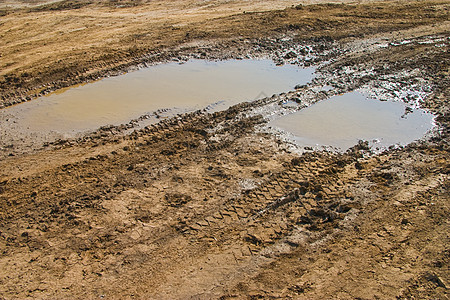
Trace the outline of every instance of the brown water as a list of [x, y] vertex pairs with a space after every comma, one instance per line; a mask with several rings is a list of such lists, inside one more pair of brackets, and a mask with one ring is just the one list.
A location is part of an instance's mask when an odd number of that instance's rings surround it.
[[276, 93], [292, 90], [296, 84], [304, 84], [312, 79], [314, 68], [306, 69], [291, 65], [277, 66], [270, 60], [234, 60], [214, 62], [199, 60], [191, 60], [184, 64], [172, 63], [154, 66], [127, 74], [72, 88], [60, 93], [54, 93], [36, 100], [5, 109], [0, 114], [8, 114], [14, 122], [15, 129], [41, 132], [75, 133], [95, 129], [104, 125], [125, 123], [144, 114], [164, 108], [174, 108], [184, 111], [200, 109], [215, 103], [215, 109], [224, 109], [231, 105], [244, 101], [249, 101]]
[[292, 134], [296, 143], [301, 146], [330, 146], [345, 150], [354, 145], [360, 140], [367, 140], [375, 148], [382, 148], [397, 144], [404, 145], [421, 138], [433, 127], [433, 115], [420, 109], [414, 109], [405, 114], [407, 106], [401, 102], [383, 102], [367, 98], [358, 92], [353, 92], [343, 95], [333, 97], [315, 104], [298, 112], [283, 117], [270, 122], [270, 126], [279, 128]]

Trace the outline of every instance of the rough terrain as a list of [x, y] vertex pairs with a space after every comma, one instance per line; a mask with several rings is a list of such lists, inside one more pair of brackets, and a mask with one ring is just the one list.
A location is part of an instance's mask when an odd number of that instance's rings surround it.
[[[312, 82], [287, 93], [237, 105], [223, 112], [210, 113], [206, 110], [165, 118], [159, 123], [144, 127], [138, 119], [123, 126], [107, 126], [81, 138], [24, 147], [13, 141], [0, 147], [0, 297], [7, 299], [39, 298], [44, 299], [331, 299], [447, 299], [450, 286], [449, 265], [449, 75], [449, 3], [445, 1], [365, 2], [361, 3], [299, 5], [299, 1], [207, 1], [202, 4], [192, 1], [98, 1], [57, 1], [46, 6], [31, 5], [5, 9], [1, 21], [0, 93], [4, 107], [67, 86], [155, 63], [197, 57], [212, 59], [269, 57], [280, 63], [318, 66], [318, 75]], [[270, 118], [303, 108], [315, 102], [359, 88], [377, 99], [400, 101], [435, 112], [437, 128], [429, 137], [404, 147], [393, 147], [377, 154], [363, 142], [343, 153], [296, 148], [283, 135], [266, 126]], [[326, 85], [332, 87], [328, 92], [321, 88]], [[36, 32], [26, 32], [30, 25]]]

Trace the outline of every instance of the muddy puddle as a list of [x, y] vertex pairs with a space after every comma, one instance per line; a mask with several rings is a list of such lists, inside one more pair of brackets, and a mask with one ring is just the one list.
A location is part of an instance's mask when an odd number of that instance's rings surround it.
[[158, 65], [119, 76], [104, 79], [99, 81], [52, 94], [33, 101], [5, 109], [0, 112], [3, 116], [2, 123], [10, 124], [17, 130], [42, 132], [75, 133], [96, 129], [102, 126], [111, 124], [116, 125], [126, 123], [132, 119], [162, 109], [172, 109], [178, 113], [207, 107], [212, 110], [224, 109], [239, 102], [254, 100], [293, 89], [296, 84], [304, 84], [312, 79], [314, 68], [302, 68], [293, 65], [277, 66], [270, 60], [235, 60], [214, 62], [201, 60], [191, 60], [183, 64], [173, 63]]
[[359, 92], [352, 92], [322, 101], [295, 113], [271, 121], [269, 125], [289, 133], [296, 144], [305, 147], [330, 146], [341, 150], [345, 150], [354, 145], [360, 140], [368, 140], [373, 149], [382, 149], [394, 145], [404, 145], [421, 138], [433, 127], [434, 121], [433, 115], [420, 109], [411, 109], [401, 102], [381, 101], [367, 98]]

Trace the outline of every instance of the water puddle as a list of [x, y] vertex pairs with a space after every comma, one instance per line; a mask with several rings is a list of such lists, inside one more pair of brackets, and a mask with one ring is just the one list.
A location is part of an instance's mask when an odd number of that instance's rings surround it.
[[280, 118], [269, 122], [270, 126], [279, 128], [292, 134], [296, 143], [301, 146], [313, 147], [318, 146], [330, 146], [345, 150], [356, 144], [360, 140], [368, 140], [373, 148], [383, 148], [393, 145], [405, 145], [424, 136], [433, 126], [433, 115], [420, 109], [411, 109], [401, 102], [384, 102], [367, 98], [359, 92], [352, 92], [347, 94], [333, 97], [315, 104], [295, 113]]
[[36, 100], [5, 109], [0, 114], [8, 114], [15, 127], [30, 131], [41, 132], [76, 133], [96, 129], [104, 125], [125, 123], [144, 114], [164, 108], [177, 108], [186, 111], [205, 108], [223, 109], [243, 101], [249, 101], [293, 89], [296, 84], [304, 84], [312, 79], [314, 68], [306, 69], [291, 65], [277, 66], [270, 60], [234, 60], [213, 62], [200, 60], [192, 60], [183, 64], [171, 63], [154, 66], [120, 76], [103, 79], [97, 82], [71, 88], [61, 93], [54, 93]]

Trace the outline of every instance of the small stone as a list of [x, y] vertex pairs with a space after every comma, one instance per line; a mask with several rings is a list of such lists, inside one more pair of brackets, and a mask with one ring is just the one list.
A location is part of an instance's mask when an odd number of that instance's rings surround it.
[[297, 57], [297, 53], [293, 51], [289, 51], [289, 52], [285, 54], [284, 58], [286, 59], [290, 59], [295, 58]]

